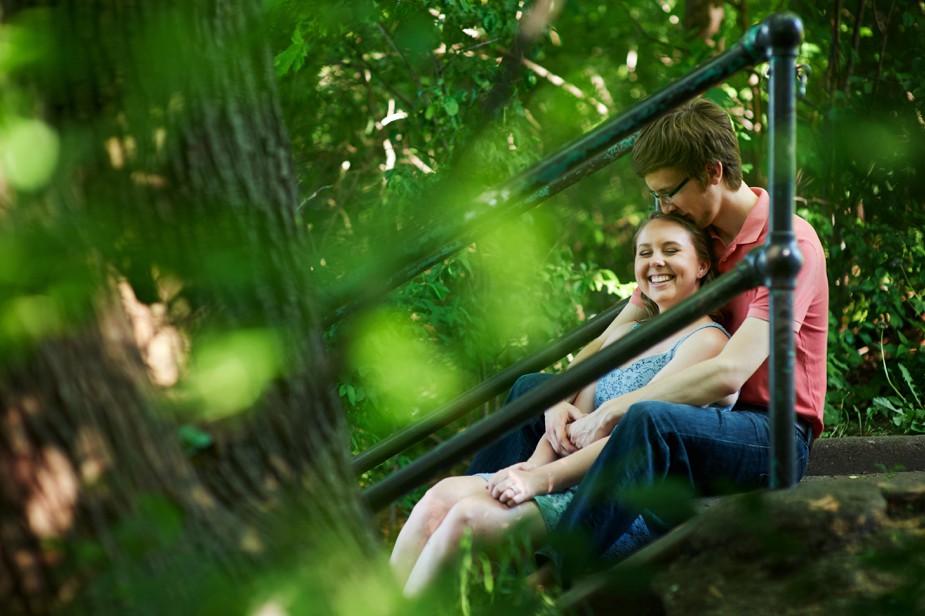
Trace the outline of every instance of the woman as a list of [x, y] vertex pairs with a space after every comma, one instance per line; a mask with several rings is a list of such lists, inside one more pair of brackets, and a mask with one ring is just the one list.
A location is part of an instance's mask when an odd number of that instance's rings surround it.
[[[559, 457], [544, 435], [530, 459], [492, 474], [446, 478], [430, 489], [415, 507], [396, 541], [390, 563], [407, 596], [417, 595], [432, 581], [456, 554], [464, 533], [471, 532], [475, 545], [491, 544], [508, 535], [517, 526], [535, 544], [540, 543], [555, 526], [572, 495], [572, 488], [578, 484], [608, 439], [601, 439], [567, 456]], [[655, 212], [637, 231], [634, 241], [634, 274], [652, 315], [668, 309], [694, 293], [711, 277], [712, 250], [704, 233], [683, 217]], [[573, 420], [594, 410], [606, 401], [634, 390], [718, 354], [728, 339], [728, 333], [708, 317], [703, 317], [580, 391], [572, 400], [558, 403], [566, 406]], [[610, 344], [639, 324], [634, 322], [614, 332], [603, 344]], [[731, 405], [735, 400], [718, 401], [721, 406]]]

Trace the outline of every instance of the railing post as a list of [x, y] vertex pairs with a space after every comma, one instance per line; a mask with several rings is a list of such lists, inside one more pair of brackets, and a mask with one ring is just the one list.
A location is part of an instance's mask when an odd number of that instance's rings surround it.
[[783, 13], [767, 20], [767, 34], [771, 52], [769, 94], [769, 120], [770, 236], [765, 254], [766, 282], [770, 292], [770, 329], [771, 333], [769, 362], [770, 382], [770, 487], [774, 489], [791, 487], [796, 484], [794, 431], [795, 413], [794, 365], [795, 361], [793, 322], [793, 293], [802, 261], [793, 230], [793, 224], [796, 162], [795, 132], [796, 78], [795, 60], [803, 37], [802, 23], [796, 15]]

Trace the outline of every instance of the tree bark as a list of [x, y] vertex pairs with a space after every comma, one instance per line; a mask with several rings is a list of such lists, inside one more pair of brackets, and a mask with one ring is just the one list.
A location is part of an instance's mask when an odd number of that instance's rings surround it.
[[[144, 3], [117, 1], [90, 8], [78, 0], [51, 2], [40, 11], [16, 5], [4, 16], [33, 26], [52, 52], [45, 71], [23, 76], [20, 86], [32, 93], [61, 138], [63, 154], [54, 183], [41, 193], [17, 195], [12, 220], [41, 226], [92, 273], [93, 299], [84, 313], [76, 309], [63, 331], [0, 357], [0, 614], [44, 614], [74, 604], [99, 613], [141, 613], [146, 607], [139, 580], [164, 579], [176, 605], [187, 605], [208, 577], [231, 589], [279, 559], [301, 552], [322, 561], [335, 544], [340, 562], [368, 554], [375, 542], [350, 471], [346, 428], [311, 304], [313, 288], [299, 257], [307, 251], [305, 232], [297, 217], [295, 176], [286, 132], [280, 118], [269, 55], [261, 36], [259, 3], [253, 0]], [[281, 341], [279, 371], [246, 411], [198, 426], [213, 437], [215, 445], [191, 458], [182, 451], [176, 429], [195, 418], [177, 412], [171, 402], [182, 390], [165, 393], [152, 387], [115, 288], [125, 278], [143, 301], [163, 301], [194, 353], [202, 338], [256, 328], [273, 332]], [[299, 520], [288, 533], [278, 524]]]
[[697, 38], [712, 45], [714, 36], [719, 33], [724, 13], [723, 4], [712, 0], [688, 0], [685, 4], [683, 23], [686, 33], [692, 38]]

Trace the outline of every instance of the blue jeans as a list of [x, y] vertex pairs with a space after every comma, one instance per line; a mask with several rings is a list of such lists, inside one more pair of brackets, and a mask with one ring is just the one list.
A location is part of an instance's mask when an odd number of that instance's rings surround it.
[[[770, 458], [768, 414], [766, 410], [753, 408], [725, 410], [651, 401], [634, 404], [613, 431], [610, 439], [580, 484], [574, 499], [564, 513], [551, 542], [553, 559], [559, 562], [564, 582], [568, 583], [588, 568], [601, 565], [604, 552], [630, 528], [641, 512], [639, 505], [634, 505], [633, 490], [657, 485], [672, 477], [705, 496], [768, 486]], [[807, 438], [795, 427], [797, 476], [801, 479], [807, 466], [811, 433]]]
[[[467, 476], [478, 473], [493, 473], [516, 463], [525, 461], [532, 455], [539, 441], [545, 432], [545, 419], [541, 413], [513, 431], [492, 442], [476, 454], [466, 472]], [[546, 373], [531, 373], [518, 378], [505, 400], [504, 405], [508, 404], [525, 393], [554, 376]]]

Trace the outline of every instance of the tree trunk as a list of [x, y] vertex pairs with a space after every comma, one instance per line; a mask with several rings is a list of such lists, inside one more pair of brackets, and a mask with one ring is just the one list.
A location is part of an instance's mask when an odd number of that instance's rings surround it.
[[[280, 119], [268, 50], [262, 42], [259, 3], [252, 0], [140, 3], [119, 0], [90, 8], [77, 0], [56, 2], [42, 8], [9, 7], [3, 18], [40, 36], [51, 56], [38, 70], [23, 71], [18, 85], [31, 95], [61, 139], [62, 151], [54, 181], [41, 191], [14, 195], [7, 215], [13, 225], [52, 239], [53, 256], [87, 274], [74, 305], [59, 304], [63, 325], [51, 335], [21, 337], [25, 342], [0, 354], [0, 614], [42, 614], [70, 604], [97, 613], [166, 613], [173, 604], [189, 614], [191, 601], [204, 601], [203, 583], [245, 597], [244, 584], [260, 572], [307, 556], [320, 568], [333, 545], [342, 564], [370, 552], [372, 532], [350, 472], [346, 429], [311, 305], [312, 287], [299, 257], [306, 252], [305, 233], [297, 218], [295, 178], [286, 132]], [[185, 387], [196, 379], [196, 349], [239, 332], [261, 332], [274, 341], [271, 371], [254, 400], [224, 411], [221, 419], [195, 422], [214, 439], [212, 446], [192, 457], [182, 451], [177, 427], [197, 421], [187, 410], [208, 411], [210, 398], [195, 398]], [[117, 281], [125, 279], [144, 302], [161, 302], [195, 358], [180, 385], [165, 393], [152, 386], [117, 292]], [[153, 609], [150, 592], [161, 598]]]
[[697, 38], [713, 46], [713, 37], [719, 33], [721, 27], [724, 14], [723, 4], [714, 0], [686, 0], [683, 22], [684, 28], [690, 38]]

